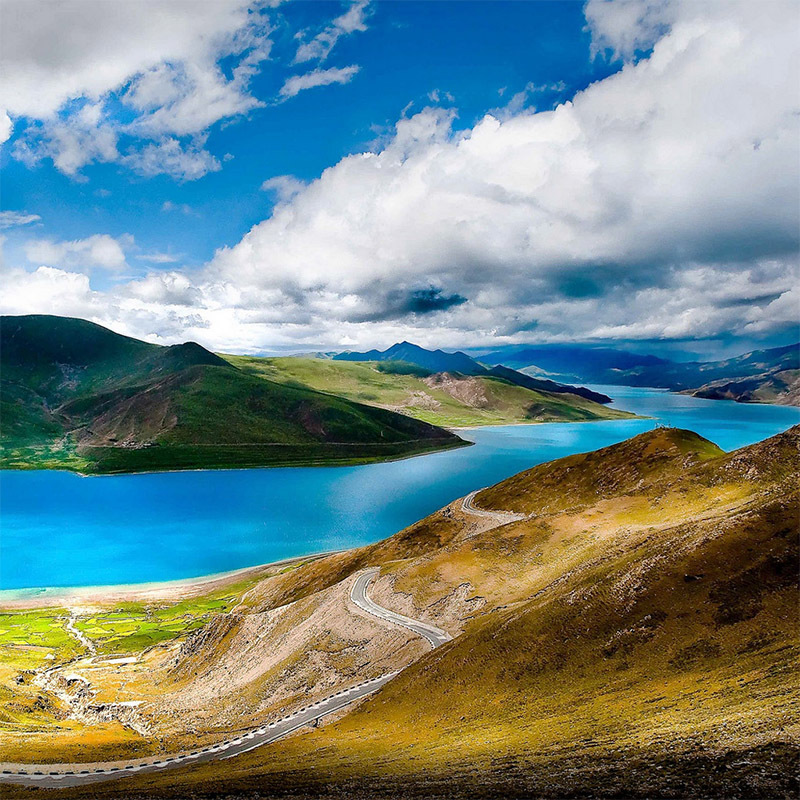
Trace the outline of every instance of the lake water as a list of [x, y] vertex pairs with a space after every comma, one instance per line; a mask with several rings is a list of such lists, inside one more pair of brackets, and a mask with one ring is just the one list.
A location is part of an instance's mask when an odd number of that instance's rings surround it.
[[461, 434], [476, 443], [472, 447], [390, 463], [355, 467], [266, 469], [172, 473], [82, 478], [64, 471], [0, 472], [0, 587], [7, 589], [135, 583], [196, 577], [300, 555], [370, 543], [390, 535], [458, 497], [547, 460], [612, 444], [663, 423], [694, 430], [728, 451], [755, 442], [800, 423], [800, 409], [697, 399], [664, 391], [615, 387], [595, 387], [615, 398], [618, 407], [654, 417], [640, 420], [478, 428]]

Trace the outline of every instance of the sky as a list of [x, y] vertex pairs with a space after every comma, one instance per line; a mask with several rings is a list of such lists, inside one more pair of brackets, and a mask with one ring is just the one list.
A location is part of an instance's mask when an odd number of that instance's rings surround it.
[[800, 3], [775, 0], [468, 1], [249, 2], [245, 0], [0, 0], [0, 245], [0, 312], [76, 315], [155, 343], [193, 340], [219, 351], [264, 353], [385, 347], [404, 338], [429, 347], [493, 348], [520, 343], [586, 342], [716, 356], [798, 339], [800, 215]]

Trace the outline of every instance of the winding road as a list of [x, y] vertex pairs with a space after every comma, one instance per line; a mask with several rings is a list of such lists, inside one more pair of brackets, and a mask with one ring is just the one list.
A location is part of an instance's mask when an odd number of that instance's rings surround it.
[[408, 629], [426, 639], [433, 649], [443, 644], [452, 638], [447, 632], [429, 624], [398, 614], [378, 605], [367, 596], [366, 590], [372, 580], [380, 571], [374, 567], [359, 574], [351, 590], [351, 599], [359, 608], [380, 619]]
[[[135, 774], [158, 772], [179, 766], [230, 758], [280, 739], [307, 725], [316, 725], [321, 718], [345, 708], [357, 701], [374, 693], [398, 674], [399, 669], [338, 692], [276, 721], [231, 738], [215, 745], [187, 753], [129, 761], [82, 764], [0, 764], [0, 782], [47, 788], [72, 787], [112, 780]], [[445, 631], [423, 622], [393, 612], [374, 603], [367, 595], [367, 589], [380, 570], [372, 568], [357, 574], [350, 591], [350, 599], [360, 609], [385, 622], [407, 628], [425, 639], [433, 649], [452, 639]]]
[[474, 501], [476, 496], [481, 490], [476, 490], [466, 495], [462, 500], [462, 510], [466, 513], [471, 515], [494, 520], [501, 524], [505, 524], [516, 521], [522, 520], [528, 518], [525, 514], [503, 511], [482, 509], [475, 506]]

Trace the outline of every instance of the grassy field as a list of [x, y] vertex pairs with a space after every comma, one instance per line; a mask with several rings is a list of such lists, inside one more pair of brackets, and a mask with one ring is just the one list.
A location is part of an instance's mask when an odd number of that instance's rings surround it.
[[29, 669], [43, 666], [51, 662], [58, 663], [69, 660], [84, 650], [65, 629], [64, 624], [69, 615], [66, 609], [50, 609], [0, 612], [0, 650], [3, 665]]
[[[140, 602], [99, 600], [90, 606], [0, 610], [0, 760], [25, 760], [37, 753], [44, 757], [58, 750], [66, 757], [78, 757], [87, 750], [111, 757], [154, 751], [158, 746], [116, 723], [89, 725], [71, 716], [68, 705], [50, 691], [41, 687], [35, 679], [38, 672], [88, 659], [133, 656], [143, 659], [153, 647], [179, 642], [214, 619], [233, 610], [245, 594], [268, 575], [282, 574], [297, 568], [297, 563], [283, 567], [269, 568], [255, 575], [232, 581], [221, 587], [185, 599]], [[70, 619], [75, 628], [91, 640], [95, 650], [89, 650], [67, 626]]]
[[403, 368], [382, 362], [358, 362], [305, 358], [266, 358], [225, 355], [226, 359], [241, 370], [288, 386], [305, 387], [362, 403], [400, 411], [412, 417], [433, 424], [449, 428], [548, 421], [575, 421], [627, 418], [631, 415], [573, 395], [557, 395], [529, 390], [497, 378], [485, 377], [464, 377], [443, 381], [432, 378], [424, 370]]

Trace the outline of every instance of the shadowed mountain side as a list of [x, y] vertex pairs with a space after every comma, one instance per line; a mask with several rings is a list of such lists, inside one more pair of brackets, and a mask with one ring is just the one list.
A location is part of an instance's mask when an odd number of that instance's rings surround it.
[[756, 402], [800, 406], [800, 369], [778, 369], [770, 372], [735, 380], [721, 379], [687, 392], [697, 397], [712, 399], [726, 399], [741, 402]]
[[37, 316], [2, 318], [1, 378], [4, 467], [62, 467], [84, 472], [122, 472], [146, 470], [328, 463], [355, 463], [404, 456], [464, 444], [456, 435], [425, 422], [303, 388], [285, 386], [244, 373], [194, 342], [165, 348], [130, 339], [83, 320]]
[[757, 402], [796, 405], [800, 404], [800, 343], [751, 352], [733, 358], [710, 362], [675, 362], [653, 356], [637, 354], [615, 349], [565, 345], [534, 347], [512, 347], [482, 356], [481, 360], [491, 364], [502, 364], [538, 376], [545, 375], [560, 379], [588, 381], [592, 383], [667, 388], [711, 399], [731, 399], [740, 402]]

